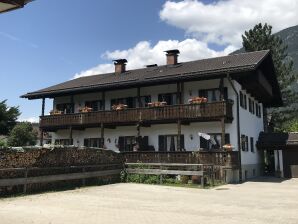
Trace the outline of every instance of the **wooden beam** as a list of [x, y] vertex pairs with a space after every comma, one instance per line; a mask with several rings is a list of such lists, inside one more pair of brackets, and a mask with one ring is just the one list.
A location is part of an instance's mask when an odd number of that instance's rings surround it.
[[137, 87], [137, 95], [138, 105], [139, 109], [141, 107], [143, 107], [141, 100], [141, 88], [139, 87]]
[[105, 91], [102, 91], [102, 97], [101, 95], [102, 105], [102, 110], [105, 110]]
[[223, 118], [225, 117], [221, 118], [221, 126], [222, 130], [221, 135], [221, 147], [222, 149], [225, 144], [225, 118]]
[[181, 147], [181, 120], [179, 119], [177, 123], [177, 127], [178, 131], [177, 136], [177, 151], [181, 151], [182, 150]]
[[101, 139], [101, 146], [103, 149], [104, 145], [104, 125], [102, 121], [100, 129]]
[[73, 130], [71, 125], [69, 128], [69, 138], [71, 142], [72, 145], [73, 143], [73, 139], [72, 141], [73, 137]]
[[[45, 98], [42, 98], [42, 105], [41, 116], [43, 117], [45, 114]], [[40, 146], [43, 146], [43, 138], [44, 132], [42, 128], [40, 128]]]

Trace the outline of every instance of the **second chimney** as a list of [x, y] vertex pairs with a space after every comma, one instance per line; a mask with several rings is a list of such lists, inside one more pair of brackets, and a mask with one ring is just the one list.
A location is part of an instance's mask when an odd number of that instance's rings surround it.
[[114, 60], [115, 69], [115, 73], [117, 74], [120, 74], [126, 71], [126, 66], [127, 60], [125, 59], [116, 59], [118, 60]]
[[177, 49], [172, 49], [174, 50], [168, 50], [164, 52], [166, 52], [167, 64], [168, 65], [176, 65], [178, 62], [178, 54], [181, 52]]

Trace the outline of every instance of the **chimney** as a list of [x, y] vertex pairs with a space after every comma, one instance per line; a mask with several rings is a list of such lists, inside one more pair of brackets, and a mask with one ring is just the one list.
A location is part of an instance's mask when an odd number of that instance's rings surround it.
[[126, 71], [126, 66], [127, 60], [125, 59], [116, 59], [118, 60], [114, 60], [115, 69], [115, 73], [117, 74], [120, 74]]
[[165, 51], [166, 53], [167, 61], [167, 65], [176, 65], [178, 62], [178, 54], [181, 52], [177, 49], [172, 49], [174, 50], [169, 50]]

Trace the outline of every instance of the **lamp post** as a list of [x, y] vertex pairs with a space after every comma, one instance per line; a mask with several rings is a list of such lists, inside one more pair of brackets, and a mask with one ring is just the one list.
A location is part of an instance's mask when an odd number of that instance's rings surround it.
[[22, 8], [29, 2], [33, 1], [31, 0], [0, 0], [0, 13], [2, 13], [17, 9]]

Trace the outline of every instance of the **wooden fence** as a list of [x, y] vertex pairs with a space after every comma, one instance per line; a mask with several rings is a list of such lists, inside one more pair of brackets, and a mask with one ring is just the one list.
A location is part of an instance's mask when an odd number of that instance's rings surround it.
[[222, 181], [226, 180], [222, 173], [220, 175], [221, 170], [218, 166], [203, 164], [192, 164], [170, 163], [125, 163], [127, 174], [139, 174], [154, 175], [158, 175], [160, 179], [160, 184], [163, 184], [163, 175], [177, 175], [192, 176], [196, 176], [200, 177], [201, 186], [204, 187], [206, 177], [209, 181], [212, 187], [215, 179]]

